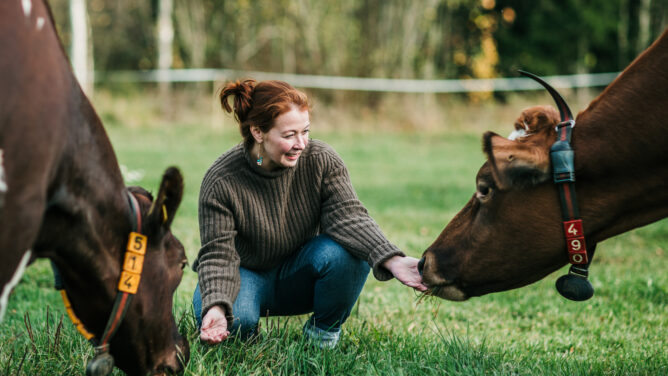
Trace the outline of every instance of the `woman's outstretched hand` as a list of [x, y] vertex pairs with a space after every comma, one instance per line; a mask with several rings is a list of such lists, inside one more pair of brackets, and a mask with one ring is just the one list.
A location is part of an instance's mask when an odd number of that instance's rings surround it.
[[201, 342], [202, 341], [209, 344], [218, 344], [229, 337], [230, 332], [228, 331], [227, 322], [224, 310], [219, 306], [214, 306], [208, 310], [203, 319], [200, 335]]
[[413, 288], [418, 291], [424, 292], [429, 289], [422, 283], [422, 278], [417, 268], [419, 260], [415, 258], [406, 256], [400, 256], [396, 255], [387, 260], [382, 265], [393, 274], [395, 278], [405, 285]]

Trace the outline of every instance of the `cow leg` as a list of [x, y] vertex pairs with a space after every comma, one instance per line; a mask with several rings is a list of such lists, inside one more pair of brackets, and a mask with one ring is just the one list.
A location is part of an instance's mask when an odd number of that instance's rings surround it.
[[10, 184], [5, 199], [4, 206], [0, 208], [0, 322], [3, 318], [8, 302], [9, 296], [14, 287], [18, 283], [33, 255], [32, 248], [41, 226], [45, 205], [45, 196], [38, 188], [22, 185], [23, 190], [13, 190], [11, 180], [8, 180]]
[[2, 253], [0, 261], [0, 321], [2, 321], [8, 302], [9, 295], [22, 276], [33, 255], [31, 248], [38, 234], [41, 224], [44, 205], [44, 200], [36, 200], [23, 205], [19, 204], [25, 202], [13, 199], [10, 188], [4, 207], [0, 209], [0, 249]]
[[0, 322], [2, 322], [8, 303], [9, 295], [13, 289], [20, 280], [26, 268], [32, 254], [32, 250], [27, 250], [22, 256], [18, 265], [14, 273], [8, 282], [4, 286], [0, 295]]

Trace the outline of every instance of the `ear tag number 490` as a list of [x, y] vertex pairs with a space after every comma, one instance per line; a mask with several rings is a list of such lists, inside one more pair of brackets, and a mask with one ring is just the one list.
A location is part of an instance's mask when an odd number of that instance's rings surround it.
[[575, 220], [564, 222], [564, 231], [566, 238], [566, 243], [570, 261], [573, 264], [586, 264], [588, 260], [582, 223], [582, 220], [579, 219]]

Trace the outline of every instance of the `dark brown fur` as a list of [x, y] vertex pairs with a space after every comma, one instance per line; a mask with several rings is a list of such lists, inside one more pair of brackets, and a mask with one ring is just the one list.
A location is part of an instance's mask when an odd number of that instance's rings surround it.
[[[66, 290], [76, 313], [88, 329], [98, 337], [102, 334], [113, 303], [119, 278], [123, 254], [131, 227], [131, 219], [127, 193], [114, 152], [98, 117], [76, 81], [56, 34], [48, 6], [41, 1], [31, 1], [30, 13], [25, 11], [20, 0], [0, 2], [0, 96], [0, 148], [3, 152], [0, 178], [7, 186], [6, 192], [0, 192], [0, 244], [0, 289], [6, 286], [27, 250], [32, 250], [33, 257], [49, 257], [60, 269]], [[182, 177], [176, 168], [166, 170], [155, 204], [158, 209], [149, 214], [152, 203], [147, 191], [137, 188], [130, 189], [141, 205], [143, 231], [150, 238], [141, 283], [124, 321], [111, 343], [111, 351], [119, 368], [132, 375], [142, 375], [150, 372], [179, 371], [188, 358], [188, 343], [178, 334], [172, 313], [172, 296], [181, 278], [186, 259], [183, 246], [170, 232], [169, 227], [180, 202], [183, 188]], [[169, 219], [163, 222], [161, 207], [164, 203]]]

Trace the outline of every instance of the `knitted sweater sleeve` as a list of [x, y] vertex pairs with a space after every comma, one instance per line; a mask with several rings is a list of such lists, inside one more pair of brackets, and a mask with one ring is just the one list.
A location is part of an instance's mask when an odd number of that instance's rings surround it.
[[233, 316], [232, 307], [240, 288], [240, 277], [239, 270], [240, 260], [235, 248], [234, 240], [236, 235], [233, 214], [225, 200], [224, 185], [219, 182], [208, 187], [203, 187], [200, 195], [199, 212], [200, 235], [202, 247], [199, 252], [196, 264], [202, 300], [202, 312], [203, 316], [212, 306], [219, 305], [224, 308], [228, 320], [232, 320]]
[[376, 279], [383, 281], [391, 279], [394, 275], [382, 266], [383, 262], [396, 255], [405, 256], [403, 252], [387, 240], [377, 224], [369, 215], [367, 211], [358, 198], [352, 186], [348, 172], [343, 162], [332, 149], [326, 156], [324, 174], [322, 184], [321, 228], [324, 232], [358, 258], [366, 260], [373, 269], [373, 273]]

